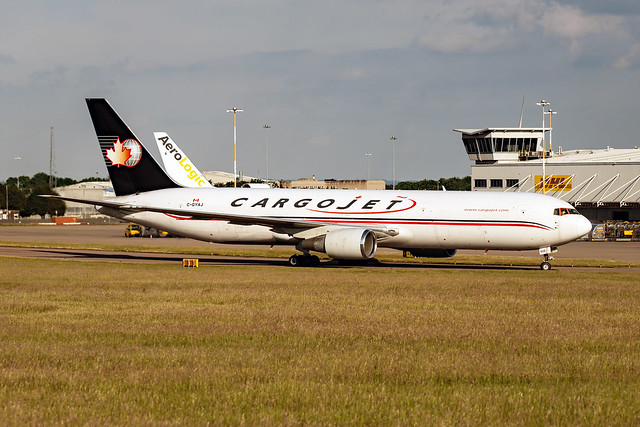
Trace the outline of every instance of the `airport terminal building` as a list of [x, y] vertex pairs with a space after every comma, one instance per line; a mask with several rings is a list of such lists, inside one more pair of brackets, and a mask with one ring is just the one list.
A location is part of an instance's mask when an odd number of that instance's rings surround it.
[[[543, 193], [557, 197], [570, 203], [593, 222], [600, 222], [608, 220], [640, 221], [640, 149], [618, 149], [607, 147], [603, 149], [584, 149], [565, 151], [560, 147], [554, 152], [550, 141], [543, 141], [543, 132], [546, 139], [550, 137], [548, 128], [487, 128], [483, 129], [453, 129], [462, 134], [462, 141], [469, 157], [474, 163], [471, 167], [472, 191], [523, 191]], [[543, 168], [545, 178], [543, 187]]]

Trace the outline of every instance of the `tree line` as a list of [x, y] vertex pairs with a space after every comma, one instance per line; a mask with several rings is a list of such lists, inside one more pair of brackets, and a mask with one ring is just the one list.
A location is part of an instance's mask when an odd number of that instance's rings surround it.
[[[425, 179], [418, 181], [404, 181], [396, 183], [395, 188], [401, 190], [443, 190], [443, 188], [450, 191], [471, 191], [471, 176], [466, 176], [461, 178], [457, 177], [447, 178], [441, 178], [437, 180]], [[387, 184], [386, 188], [391, 190], [393, 186]]]
[[[396, 189], [403, 190], [442, 190], [444, 189], [452, 191], [471, 191], [471, 176], [466, 176], [461, 178], [457, 177], [447, 178], [441, 178], [437, 180], [425, 179], [418, 181], [403, 181], [396, 183]], [[214, 187], [234, 187], [234, 181], [230, 181], [225, 183], [216, 183]], [[265, 181], [259, 179], [255, 179], [249, 182], [243, 181], [238, 181], [237, 186], [240, 187], [246, 183], [261, 183]], [[393, 188], [393, 185], [389, 184], [385, 186], [388, 191]], [[336, 181], [336, 179], [326, 179], [323, 181]]]
[[[63, 216], [66, 210], [66, 206], [63, 201], [59, 200], [43, 198], [38, 196], [48, 194], [56, 194], [50, 186], [50, 175], [40, 171], [31, 177], [26, 176], [12, 177], [8, 178], [5, 184], [0, 184], [0, 209], [7, 209], [7, 201], [9, 210], [15, 210], [19, 211], [21, 217], [28, 217], [34, 215], [44, 216], [48, 214], [51, 216]], [[54, 177], [57, 186], [63, 186], [75, 184], [81, 182], [94, 181], [98, 180], [107, 181], [109, 180], [92, 177], [83, 179], [79, 181], [71, 178]]]

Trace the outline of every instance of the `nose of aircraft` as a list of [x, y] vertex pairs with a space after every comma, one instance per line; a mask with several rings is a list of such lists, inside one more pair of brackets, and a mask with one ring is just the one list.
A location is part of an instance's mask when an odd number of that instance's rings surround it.
[[592, 227], [592, 225], [590, 221], [585, 217], [581, 215], [580, 216], [575, 219], [577, 219], [576, 224], [576, 232], [577, 238], [581, 237], [585, 235], [591, 231]]

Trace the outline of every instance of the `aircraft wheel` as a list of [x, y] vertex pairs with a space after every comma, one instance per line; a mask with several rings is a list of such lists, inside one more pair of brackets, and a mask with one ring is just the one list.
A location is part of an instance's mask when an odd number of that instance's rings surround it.
[[540, 269], [544, 271], [547, 271], [551, 269], [551, 264], [549, 262], [545, 261], [540, 264]]
[[296, 267], [300, 266], [302, 264], [301, 261], [300, 257], [297, 255], [292, 255], [289, 259], [289, 266]]
[[293, 255], [288, 259], [289, 266], [296, 267], [314, 267], [319, 265], [320, 261], [319, 257], [315, 256], [316, 255], [311, 256], [307, 255]]

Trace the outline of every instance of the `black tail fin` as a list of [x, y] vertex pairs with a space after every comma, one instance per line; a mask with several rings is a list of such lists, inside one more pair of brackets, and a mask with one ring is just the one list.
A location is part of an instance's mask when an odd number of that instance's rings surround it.
[[86, 100], [89, 111], [108, 172], [116, 195], [125, 195], [167, 188], [179, 187], [164, 171], [110, 105], [106, 99], [100, 98], [87, 98]]

